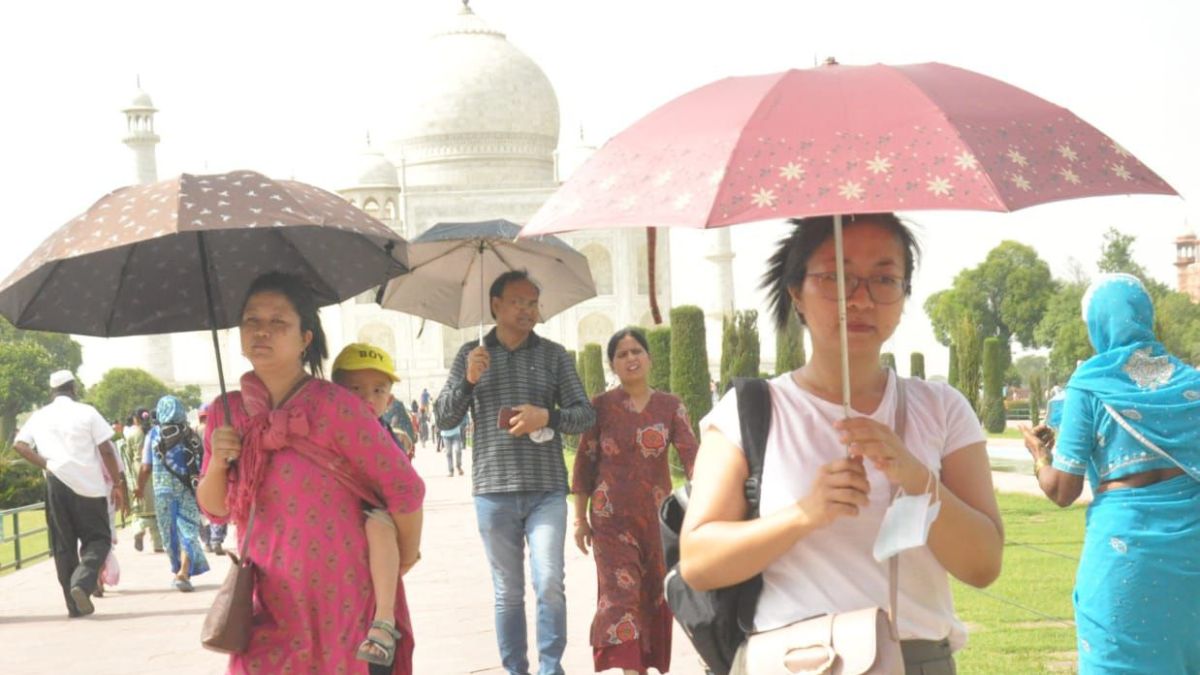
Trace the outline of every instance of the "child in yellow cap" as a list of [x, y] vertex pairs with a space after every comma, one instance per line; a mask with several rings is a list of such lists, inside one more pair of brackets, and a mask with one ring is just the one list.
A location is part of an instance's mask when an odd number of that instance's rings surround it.
[[[400, 635], [395, 626], [395, 599], [401, 564], [395, 527], [390, 515], [382, 509], [365, 508], [366, 519], [365, 530], [368, 547], [368, 562], [375, 596], [376, 612], [367, 637], [357, 648], [356, 658], [370, 663], [391, 666], [395, 655], [395, 644]], [[332, 367], [332, 378], [334, 382], [348, 389], [368, 404], [376, 416], [382, 417], [393, 399], [391, 391], [392, 385], [400, 379], [395, 373], [392, 358], [383, 350], [367, 343], [353, 343], [345, 347], [337, 356]], [[398, 435], [381, 418], [380, 423], [393, 435], [399, 449], [411, 457], [412, 440], [402, 434]]]

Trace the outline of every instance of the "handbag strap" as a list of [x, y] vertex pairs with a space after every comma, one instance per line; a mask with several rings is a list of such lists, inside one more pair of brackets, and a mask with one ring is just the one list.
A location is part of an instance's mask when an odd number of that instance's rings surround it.
[[[894, 640], [899, 641], [898, 616], [899, 552], [889, 559], [888, 582], [889, 612], [889, 629]], [[894, 429], [897, 436], [904, 441], [907, 424], [907, 410], [906, 389], [903, 381], [893, 370], [892, 375], [896, 381], [897, 401], [894, 424]]]
[[1169, 461], [1188, 475], [1195, 480], [1200, 481], [1200, 475], [1194, 469], [1190, 469], [1171, 456], [1142, 434], [1133, 427], [1108, 403], [1103, 403], [1104, 407], [1110, 416], [1127, 432], [1143, 445]]

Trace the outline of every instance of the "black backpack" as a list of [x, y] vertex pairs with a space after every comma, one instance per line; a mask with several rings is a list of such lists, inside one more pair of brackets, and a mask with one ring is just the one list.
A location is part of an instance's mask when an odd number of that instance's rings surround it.
[[[762, 584], [761, 574], [735, 585], [710, 591], [698, 591], [690, 587], [679, 573], [679, 535], [687, 507], [690, 484], [677, 489], [663, 501], [659, 513], [660, 530], [668, 571], [664, 581], [664, 590], [668, 605], [710, 671], [716, 675], [727, 675], [730, 671], [735, 654], [752, 628], [755, 611]], [[763, 459], [771, 424], [771, 397], [767, 380], [738, 377], [735, 381], [742, 445], [750, 472], [745, 484], [745, 497], [747, 504], [747, 520], [758, 517]]]

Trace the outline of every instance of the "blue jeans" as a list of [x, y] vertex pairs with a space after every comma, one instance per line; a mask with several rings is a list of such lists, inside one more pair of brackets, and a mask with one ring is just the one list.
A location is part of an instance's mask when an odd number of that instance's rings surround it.
[[564, 673], [560, 663], [566, 646], [566, 605], [564, 581], [564, 552], [567, 508], [565, 492], [516, 492], [478, 495], [474, 498], [478, 525], [492, 573], [496, 632], [503, 668], [511, 675], [528, 675], [526, 616], [524, 606], [524, 544], [529, 541], [530, 564], [537, 603], [537, 640], [541, 675], [560, 675]]
[[461, 435], [454, 435], [456, 436], [442, 437], [447, 460], [448, 470], [452, 476], [455, 469], [462, 470], [462, 463], [463, 441]]

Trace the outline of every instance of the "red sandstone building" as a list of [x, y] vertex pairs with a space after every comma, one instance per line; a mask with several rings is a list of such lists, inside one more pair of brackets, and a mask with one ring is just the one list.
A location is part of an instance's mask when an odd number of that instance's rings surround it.
[[1200, 252], [1200, 241], [1194, 232], [1190, 231], [1176, 238], [1177, 258], [1175, 264], [1178, 271], [1178, 290], [1188, 294], [1194, 302], [1200, 302], [1200, 264], [1197, 260], [1197, 256]]

